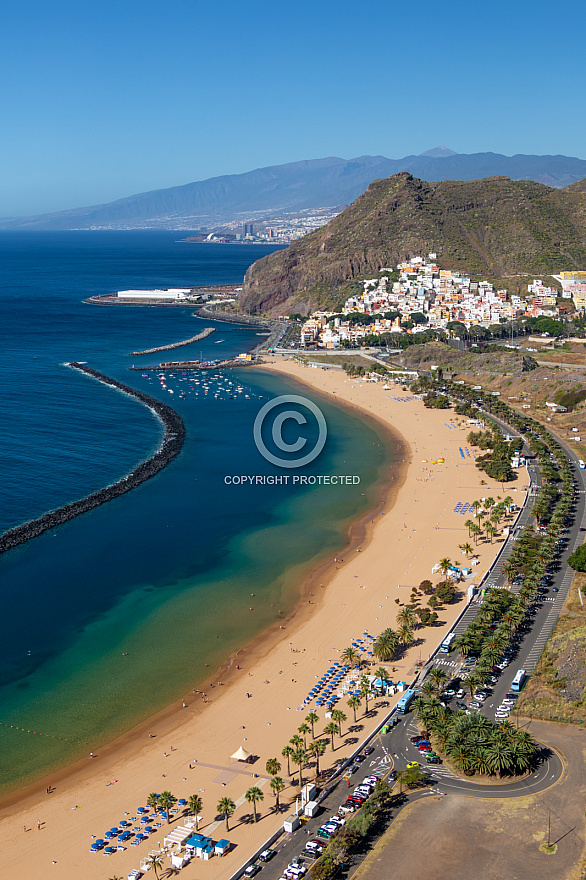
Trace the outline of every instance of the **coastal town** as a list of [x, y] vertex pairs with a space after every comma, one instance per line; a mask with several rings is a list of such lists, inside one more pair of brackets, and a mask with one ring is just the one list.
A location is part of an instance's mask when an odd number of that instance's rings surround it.
[[387, 334], [418, 334], [431, 330], [446, 330], [459, 329], [464, 332], [472, 326], [488, 328], [529, 318], [549, 317], [555, 319], [574, 311], [581, 312], [586, 308], [586, 272], [562, 272], [553, 278], [560, 287], [547, 286], [542, 279], [535, 278], [527, 286], [526, 294], [511, 293], [506, 287], [498, 288], [491, 281], [474, 279], [469, 275], [441, 268], [436, 253], [429, 253], [427, 258], [417, 256], [394, 267], [381, 269], [377, 277], [360, 282], [362, 291], [348, 298], [340, 312], [317, 310], [310, 315], [301, 328], [301, 343], [306, 346], [314, 345], [328, 349], [350, 347], [361, 344], [367, 336]]

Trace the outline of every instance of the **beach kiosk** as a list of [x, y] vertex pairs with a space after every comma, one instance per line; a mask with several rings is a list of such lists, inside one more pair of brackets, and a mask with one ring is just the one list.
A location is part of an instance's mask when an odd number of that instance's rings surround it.
[[231, 843], [226, 839], [221, 839], [214, 845], [215, 853], [219, 856], [223, 856], [229, 851], [231, 847]]

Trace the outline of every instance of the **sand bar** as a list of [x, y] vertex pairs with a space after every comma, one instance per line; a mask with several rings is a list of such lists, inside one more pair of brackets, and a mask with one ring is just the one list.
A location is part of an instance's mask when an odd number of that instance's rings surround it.
[[[342, 371], [313, 369], [285, 359], [266, 368], [284, 373], [372, 416], [401, 434], [410, 464], [400, 473], [400, 488], [374, 513], [362, 545], [345, 552], [305, 588], [298, 609], [282, 631], [277, 628], [237, 655], [223, 686], [215, 682], [205, 706], [198, 692], [186, 696], [187, 709], [173, 707], [94, 757], [0, 804], [3, 876], [11, 880], [35, 880], [47, 876], [96, 878], [117, 875], [124, 877], [163, 840], [165, 825], [146, 842], [108, 857], [89, 852], [93, 834], [98, 837], [121, 820], [137, 815], [136, 808], [144, 804], [149, 793], [169, 790], [182, 799], [198, 793], [204, 802], [200, 830], [215, 839], [226, 835], [237, 847], [228, 856], [203, 863], [196, 860], [181, 872], [187, 878], [227, 880], [245, 859], [282, 824], [282, 815], [276, 816], [265, 767], [266, 759], [278, 756], [283, 765], [280, 775], [290, 783], [281, 801], [294, 801], [298, 790], [280, 754], [314, 704], [299, 712], [306, 694], [346, 646], [367, 631], [375, 635], [395, 622], [398, 604], [409, 602], [409, 587], [431, 576], [431, 568], [444, 556], [464, 561], [459, 545], [469, 540], [464, 517], [454, 511], [457, 502], [471, 502], [483, 496], [503, 496], [502, 488], [475, 469], [473, 456], [461, 457], [469, 428], [450, 411], [428, 410], [407, 392], [349, 379]], [[411, 680], [419, 660], [426, 660], [462, 607], [462, 603], [441, 610], [441, 626], [417, 630], [418, 641], [394, 667], [393, 680]], [[321, 767], [350, 753], [389, 708], [381, 707], [368, 718], [358, 711], [359, 730], [348, 732], [353, 712], [341, 704], [349, 719], [343, 725], [345, 735], [332, 753], [329, 744]], [[242, 796], [252, 784], [260, 786], [265, 795], [257, 825], [250, 821], [251, 809]], [[220, 798], [229, 796], [237, 806], [228, 835], [215, 812]], [[475, 582], [487, 568], [501, 544], [479, 543]], [[253, 766], [235, 764], [229, 758], [240, 745], [260, 758]], [[521, 503], [526, 479], [524, 470], [510, 493]], [[315, 735], [321, 734], [327, 721], [321, 708]], [[50, 795], [44, 792], [50, 781], [57, 787]], [[315, 773], [313, 765], [305, 768], [305, 779]]]

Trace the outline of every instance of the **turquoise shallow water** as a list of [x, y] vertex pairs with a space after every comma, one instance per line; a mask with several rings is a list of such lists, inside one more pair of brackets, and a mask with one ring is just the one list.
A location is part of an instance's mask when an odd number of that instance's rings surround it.
[[[5, 353], [15, 377], [10, 390], [4, 382], [0, 400], [13, 414], [0, 466], [5, 491], [4, 528], [118, 478], [157, 445], [161, 426], [138, 404], [60, 366], [63, 360], [78, 358], [173, 405], [185, 420], [188, 438], [181, 455], [159, 475], [132, 492], [0, 557], [0, 589], [4, 659], [0, 673], [0, 787], [4, 792], [87, 753], [179, 697], [228, 656], [294, 605], [300, 584], [311, 566], [342, 548], [348, 525], [372, 503], [368, 495], [389, 457], [373, 425], [316, 397], [328, 423], [328, 441], [319, 459], [304, 470], [305, 474], [351, 473], [361, 475], [360, 487], [228, 486], [225, 474], [272, 474], [275, 468], [260, 457], [251, 437], [254, 420], [263, 403], [281, 393], [301, 393], [298, 385], [276, 376], [245, 369], [209, 377], [208, 391], [178, 375], [163, 382], [128, 371], [127, 351], [191, 336], [202, 326], [187, 310], [94, 309], [79, 302], [87, 293], [124, 287], [237, 281], [245, 269], [244, 248], [214, 249], [225, 265], [218, 267], [206, 251], [178, 251], [171, 237], [125, 239], [122, 233], [112, 239], [85, 239], [81, 256], [66, 235], [59, 243], [64, 268], [77, 261], [78, 272], [63, 269], [45, 240], [37, 241], [37, 280], [61, 277], [62, 290], [47, 297], [46, 286], [19, 292], [16, 272], [5, 289], [3, 308], [14, 329]], [[257, 341], [252, 331], [223, 325], [205, 344], [204, 356], [238, 352]], [[141, 281], [138, 263], [155, 241], [167, 281], [160, 281], [152, 265]], [[80, 290], [81, 281], [97, 261], [101, 266], [103, 288], [97, 278]], [[24, 258], [13, 241], [0, 241], [18, 265]], [[131, 266], [133, 283], [118, 283]], [[171, 272], [174, 254], [182, 267]]]

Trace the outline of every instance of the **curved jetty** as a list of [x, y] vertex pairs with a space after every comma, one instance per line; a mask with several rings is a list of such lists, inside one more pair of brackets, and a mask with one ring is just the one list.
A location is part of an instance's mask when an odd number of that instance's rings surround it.
[[116, 482], [81, 499], [49, 512], [38, 518], [11, 529], [0, 536], [0, 553], [3, 553], [49, 530], [133, 489], [162, 470], [181, 450], [185, 437], [185, 428], [182, 419], [172, 408], [156, 399], [106, 376], [82, 363], [72, 362], [68, 366], [136, 399], [150, 409], [164, 425], [165, 431], [158, 449], [147, 459], [139, 464], [128, 474]]
[[130, 356], [134, 356], [145, 355], [181, 347], [201, 340], [215, 332], [217, 328], [207, 327], [199, 334], [191, 338], [182, 341], [148, 349], [146, 350], [130, 352]]

